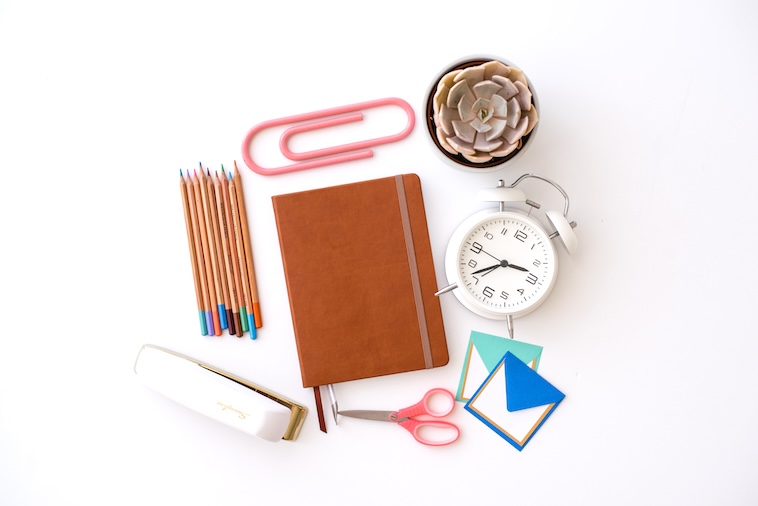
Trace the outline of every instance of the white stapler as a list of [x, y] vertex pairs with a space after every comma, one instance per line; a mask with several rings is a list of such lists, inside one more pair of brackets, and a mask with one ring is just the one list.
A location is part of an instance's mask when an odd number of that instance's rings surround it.
[[307, 412], [306, 408], [252, 383], [211, 366], [163, 348], [146, 344], [140, 350], [134, 368], [136, 374], [143, 383], [160, 393], [185, 406], [225, 424], [268, 441], [295, 440], [299, 434]]

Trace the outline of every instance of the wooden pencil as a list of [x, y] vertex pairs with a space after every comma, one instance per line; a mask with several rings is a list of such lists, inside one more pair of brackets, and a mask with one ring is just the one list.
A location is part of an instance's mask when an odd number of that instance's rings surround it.
[[208, 198], [208, 183], [201, 165], [200, 172], [200, 187], [205, 224], [206, 234], [206, 239], [208, 246], [208, 254], [206, 258], [206, 263], [210, 265], [212, 283], [209, 282], [209, 286], [212, 286], [212, 311], [214, 327], [214, 333], [217, 337], [221, 335], [221, 329], [219, 311], [223, 304], [219, 282], [217, 261], [213, 237], [213, 230], [211, 216], [210, 206]]
[[216, 185], [209, 170], [208, 169], [207, 187], [208, 191], [209, 211], [211, 219], [212, 234], [214, 243], [215, 255], [218, 280], [218, 286], [220, 291], [218, 296], [219, 302], [219, 314], [221, 329], [227, 329], [228, 325], [227, 320], [226, 309], [229, 305], [229, 301], [228, 288], [226, 282], [225, 267], [223, 254], [221, 246], [220, 230], [218, 208], [216, 198]]
[[262, 327], [262, 321], [253, 258], [253, 254], [249, 234], [248, 223], [242, 186], [241, 178], [235, 160], [234, 165], [234, 179], [236, 187], [238, 206], [245, 252], [245, 257], [252, 302], [254, 327], [258, 328]]
[[236, 260], [236, 243], [234, 239], [234, 228], [229, 201], [229, 184], [222, 164], [221, 189], [224, 217], [226, 240], [227, 269], [230, 274], [229, 280], [230, 292], [233, 304], [232, 311], [232, 318], [236, 327], [236, 334], [239, 338], [243, 336], [243, 331], [240, 320], [240, 314], [239, 309], [242, 304], [242, 294], [239, 270]]
[[233, 315], [232, 309], [236, 304], [236, 300], [235, 291], [232, 274], [232, 268], [229, 262], [229, 258], [227, 228], [223, 200], [223, 192], [222, 185], [217, 173], [213, 173], [213, 177], [216, 205], [216, 212], [218, 219], [218, 231], [220, 246], [219, 250], [223, 269], [221, 275], [224, 287], [226, 318], [228, 328], [230, 335], [236, 334], [236, 327]]
[[203, 298], [198, 267], [198, 261], [193, 231], [192, 213], [190, 209], [190, 200], [188, 194], [187, 184], [181, 169], [180, 170], [180, 190], [185, 220], [186, 231], [195, 291], [200, 326], [202, 335], [207, 335], [207, 329], [203, 304]]
[[255, 340], [256, 336], [256, 328], [254, 324], [250, 325], [252, 319], [248, 316], [248, 312], [252, 314], [252, 305], [248, 279], [243, 240], [242, 236], [235, 182], [229, 173], [229, 198], [234, 228], [235, 241], [237, 253], [237, 264], [239, 268], [240, 276], [240, 281], [244, 303], [240, 308], [240, 318], [243, 331], [250, 331], [250, 337]]
[[205, 274], [207, 303], [206, 304], [206, 323], [208, 331], [208, 335], [215, 335], [215, 331], [213, 317], [213, 309], [216, 303], [213, 287], [213, 273], [209, 258], [209, 252], [207, 240], [207, 230], [205, 226], [201, 190], [201, 184], [196, 171], [193, 171], [192, 186], [195, 199], [195, 207], [197, 218], [198, 235], [200, 238], [200, 248], [197, 253], [202, 254], [202, 264]]

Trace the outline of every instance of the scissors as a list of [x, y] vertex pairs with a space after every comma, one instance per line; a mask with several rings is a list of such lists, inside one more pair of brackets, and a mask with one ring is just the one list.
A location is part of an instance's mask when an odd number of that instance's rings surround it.
[[455, 405], [455, 398], [450, 391], [440, 388], [435, 388], [428, 391], [420, 401], [414, 405], [395, 411], [361, 410], [339, 411], [340, 415], [356, 418], [379, 421], [393, 422], [408, 430], [419, 443], [432, 446], [440, 446], [452, 443], [458, 439], [460, 432], [457, 426], [449, 422], [432, 420], [416, 420], [417, 416], [426, 415], [436, 418], [443, 418], [452, 412]]

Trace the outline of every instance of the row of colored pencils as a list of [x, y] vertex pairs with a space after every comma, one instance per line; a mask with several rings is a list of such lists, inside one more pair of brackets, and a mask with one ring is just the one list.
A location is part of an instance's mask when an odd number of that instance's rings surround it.
[[224, 329], [231, 335], [242, 337], [244, 333], [249, 331], [251, 339], [255, 339], [262, 324], [241, 178], [235, 161], [233, 175], [221, 166], [221, 175], [201, 166], [191, 174], [180, 171], [180, 186], [200, 323], [201, 334], [221, 336]]

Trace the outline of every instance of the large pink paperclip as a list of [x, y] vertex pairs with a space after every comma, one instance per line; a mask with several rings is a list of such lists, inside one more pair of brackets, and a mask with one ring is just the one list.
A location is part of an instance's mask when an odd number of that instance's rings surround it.
[[[374, 152], [368, 148], [401, 140], [408, 136], [415, 126], [415, 115], [411, 105], [399, 98], [386, 98], [265, 121], [253, 127], [246, 135], [242, 145], [242, 157], [249, 168], [260, 175], [275, 175], [372, 157]], [[396, 134], [299, 153], [293, 152], [288, 147], [289, 139], [296, 134], [363, 120], [363, 114], [357, 111], [389, 105], [401, 107], [406, 113], [409, 122], [402, 131]], [[296, 123], [281, 134], [279, 145], [281, 153], [287, 158], [297, 163], [273, 168], [265, 168], [255, 163], [250, 154], [251, 143], [255, 135], [268, 128], [291, 124]]]

